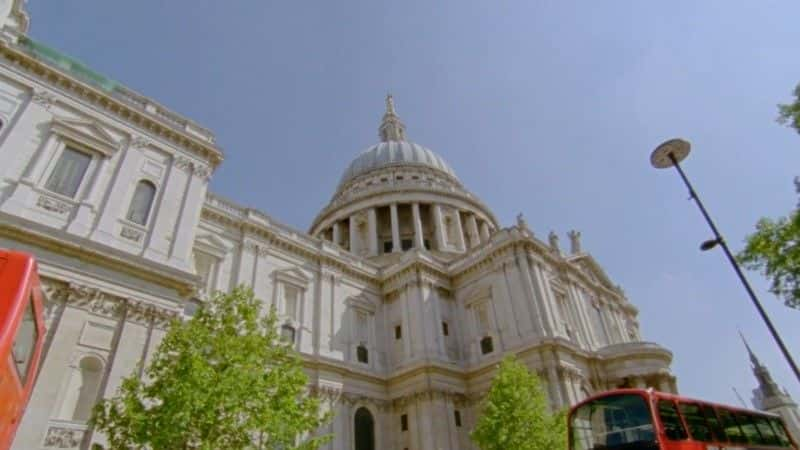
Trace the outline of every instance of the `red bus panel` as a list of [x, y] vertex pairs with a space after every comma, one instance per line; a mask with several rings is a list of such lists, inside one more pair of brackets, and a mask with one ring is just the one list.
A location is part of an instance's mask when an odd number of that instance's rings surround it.
[[32, 256], [23, 253], [0, 250], [0, 450], [9, 449], [30, 396], [38, 370], [45, 333], [43, 321], [43, 302], [36, 261]]

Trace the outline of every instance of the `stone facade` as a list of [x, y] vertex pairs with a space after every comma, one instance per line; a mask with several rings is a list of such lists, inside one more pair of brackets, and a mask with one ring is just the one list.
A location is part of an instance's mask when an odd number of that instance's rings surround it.
[[497, 361], [513, 352], [543, 379], [553, 408], [568, 406], [597, 391], [620, 386], [650, 386], [675, 393], [675, 378], [670, 372], [671, 353], [659, 345], [641, 341], [636, 309], [580, 244], [579, 232], [569, 232], [570, 251], [561, 251], [554, 233], [543, 243], [520, 216], [514, 225], [502, 227], [486, 204], [463, 186], [451, 168], [435, 153], [409, 141], [390, 97], [379, 132], [382, 141], [354, 160], [332, 198], [305, 233], [282, 224], [269, 216], [207, 192], [208, 181], [224, 157], [210, 131], [26, 38], [27, 16], [17, 0], [0, 3], [5, 16], [0, 41], [0, 166], [0, 247], [29, 251], [37, 255], [47, 299], [45, 355], [37, 385], [17, 435], [13, 449], [88, 448], [104, 439], [85, 424], [89, 409], [98, 399], [113, 395], [123, 377], [140, 371], [162, 339], [169, 318], [188, 315], [215, 291], [227, 291], [240, 284], [250, 286], [264, 303], [276, 306], [283, 326], [305, 359], [312, 392], [337, 414], [325, 431], [336, 435], [327, 449], [355, 449], [356, 416], [372, 418], [377, 449], [473, 449], [467, 434], [476, 421], [476, 404], [488, 389]]

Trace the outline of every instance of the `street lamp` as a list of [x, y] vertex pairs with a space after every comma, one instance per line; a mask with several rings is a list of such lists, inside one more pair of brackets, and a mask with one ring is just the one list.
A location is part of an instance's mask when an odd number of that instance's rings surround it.
[[652, 153], [650, 158], [652, 167], [660, 169], [675, 167], [689, 191], [690, 199], [694, 200], [712, 231], [715, 238], [703, 242], [699, 248], [703, 251], [708, 251], [719, 245], [724, 252], [746, 290], [749, 296], [792, 369], [799, 382], [800, 380], [800, 370], [790, 354], [778, 333], [744, 275], [735, 258], [730, 251], [726, 243], [679, 164], [690, 154], [690, 143], [681, 139], [671, 139], [658, 146]]

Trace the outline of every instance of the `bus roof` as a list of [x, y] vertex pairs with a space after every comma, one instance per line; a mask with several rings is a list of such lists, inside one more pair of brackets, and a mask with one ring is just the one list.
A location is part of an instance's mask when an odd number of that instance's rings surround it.
[[649, 398], [665, 399], [669, 400], [703, 404], [712, 406], [716, 408], [723, 408], [731, 411], [753, 413], [761, 415], [779, 418], [780, 416], [776, 414], [768, 412], [723, 404], [702, 400], [664, 392], [657, 391], [653, 389], [629, 388], [624, 388], [620, 389], [616, 389], [603, 392], [590, 397], [580, 402], [573, 407], [572, 410], [596, 400], [615, 395], [624, 394], [636, 394], [645, 396]]

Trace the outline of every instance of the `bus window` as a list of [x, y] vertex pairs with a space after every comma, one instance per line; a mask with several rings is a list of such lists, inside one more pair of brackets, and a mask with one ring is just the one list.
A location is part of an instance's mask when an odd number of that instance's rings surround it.
[[681, 402], [679, 405], [680, 413], [684, 418], [689, 430], [691, 437], [695, 440], [705, 442], [713, 442], [713, 437], [710, 429], [702, 413], [700, 408], [697, 404], [685, 403]]
[[768, 445], [780, 445], [781, 443], [778, 437], [775, 432], [770, 425], [769, 420], [763, 416], [756, 415], [752, 417], [755, 424], [762, 437], [762, 443]]
[[658, 400], [658, 408], [659, 416], [667, 438], [671, 440], [683, 440], [687, 439], [687, 435], [674, 404], [672, 401], [664, 400]]
[[623, 394], [618, 394], [594, 400], [578, 407], [571, 416], [570, 422], [572, 449], [581, 450], [628, 448], [634, 448], [646, 450], [657, 449], [657, 445], [651, 415], [645, 398], [639, 395]]
[[776, 418], [768, 419], [780, 442], [784, 446], [791, 446], [790, 440], [782, 422]]
[[716, 441], [723, 442], [729, 441], [728, 440], [713, 407], [709, 405], [703, 405], [702, 409], [706, 418], [706, 420], [713, 433]]
[[32, 358], [38, 336], [34, 315], [33, 297], [31, 297], [27, 304], [13, 343], [12, 354], [15, 365], [20, 378], [21, 385], [25, 385], [28, 377], [28, 371]]
[[756, 444], [762, 443], [762, 439], [750, 415], [745, 413], [736, 413], [735, 416], [748, 442]]
[[730, 442], [735, 443], [747, 443], [747, 441], [739, 426], [730, 411], [722, 408], [718, 409], [720, 419], [721, 419], [724, 430]]

